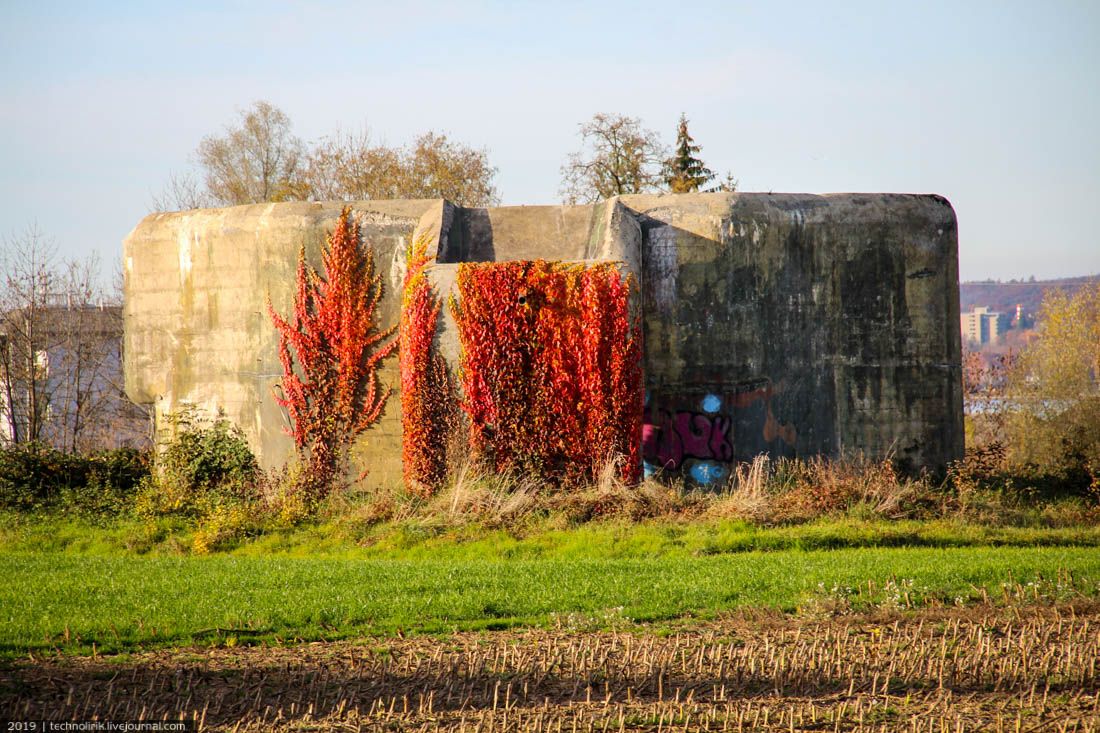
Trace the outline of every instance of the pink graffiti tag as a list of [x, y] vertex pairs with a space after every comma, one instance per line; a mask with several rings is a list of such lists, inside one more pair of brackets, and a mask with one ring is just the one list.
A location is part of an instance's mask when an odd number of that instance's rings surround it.
[[669, 470], [677, 470], [686, 458], [713, 459], [725, 462], [731, 461], [733, 456], [733, 446], [730, 434], [731, 422], [729, 418], [717, 415], [713, 416], [689, 411], [673, 412], [662, 410], [652, 411], [647, 407], [644, 418], [642, 441], [643, 457], [648, 462]]

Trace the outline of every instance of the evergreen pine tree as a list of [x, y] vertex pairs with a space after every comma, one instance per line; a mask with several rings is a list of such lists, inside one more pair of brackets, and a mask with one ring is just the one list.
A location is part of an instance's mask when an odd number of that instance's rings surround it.
[[674, 154], [666, 163], [666, 181], [672, 193], [682, 193], [698, 191], [705, 184], [714, 178], [714, 173], [703, 165], [702, 160], [696, 157], [701, 149], [694, 141], [688, 131], [688, 121], [685, 115], [681, 113]]

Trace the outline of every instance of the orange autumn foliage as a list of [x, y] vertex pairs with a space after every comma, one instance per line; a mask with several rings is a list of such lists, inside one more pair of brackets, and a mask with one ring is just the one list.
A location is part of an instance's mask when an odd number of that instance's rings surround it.
[[424, 270], [431, 259], [426, 252], [428, 239], [420, 237], [412, 246], [407, 261], [399, 336], [402, 410], [402, 454], [405, 485], [412, 492], [426, 497], [438, 489], [446, 477], [447, 459], [446, 450], [456, 411], [452, 380], [446, 363], [435, 347], [434, 341], [441, 303], [433, 292]]
[[629, 312], [631, 280], [610, 263], [582, 266], [537, 260], [496, 263], [463, 263], [457, 273], [458, 302], [452, 304], [462, 349], [461, 362], [462, 407], [469, 420], [471, 453], [499, 471], [525, 470], [573, 484], [592, 480], [605, 460], [619, 459], [621, 477], [632, 484], [639, 479], [643, 402], [640, 329], [637, 318]]
[[394, 329], [379, 330], [375, 313], [383, 293], [382, 275], [376, 273], [372, 247], [360, 248], [360, 228], [346, 206], [322, 251], [321, 273], [307, 264], [303, 248], [299, 255], [293, 311], [287, 320], [280, 316], [268, 301], [268, 312], [279, 334], [279, 355], [285, 374], [276, 401], [287, 410], [293, 438], [305, 466], [306, 489], [317, 498], [328, 492], [345, 462], [351, 442], [379, 418], [391, 391], [379, 386], [378, 371], [381, 362], [396, 349], [397, 340], [388, 340]]

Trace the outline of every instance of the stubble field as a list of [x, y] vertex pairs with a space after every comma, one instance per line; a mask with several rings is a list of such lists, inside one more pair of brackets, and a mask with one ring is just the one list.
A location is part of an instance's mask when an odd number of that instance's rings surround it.
[[194, 718], [202, 730], [554, 731], [1091, 731], [1100, 730], [1100, 632], [1100, 604], [1083, 603], [1048, 606], [979, 607], [796, 617], [771, 611], [744, 611], [711, 621], [616, 631], [562, 628], [233, 648], [164, 650], [115, 656], [61, 656], [8, 660], [2, 675], [0, 708], [17, 717], [69, 720], [81, 719]]

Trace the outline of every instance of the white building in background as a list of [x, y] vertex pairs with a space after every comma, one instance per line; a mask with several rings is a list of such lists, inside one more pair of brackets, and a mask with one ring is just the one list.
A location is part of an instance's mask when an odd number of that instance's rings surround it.
[[[123, 392], [122, 353], [122, 315], [120, 306], [79, 306], [50, 304], [36, 310], [32, 319], [24, 308], [0, 313], [0, 445], [37, 440], [63, 450], [91, 450], [144, 445], [149, 442], [150, 424], [146, 411], [129, 400]], [[39, 426], [37, 435], [30, 434], [32, 412]], [[27, 358], [30, 347], [34, 349], [34, 359]]]
[[990, 311], [987, 307], [974, 307], [970, 313], [964, 313], [960, 315], [962, 339], [965, 344], [981, 345], [999, 342], [1007, 326], [1007, 317], [1002, 313]]

